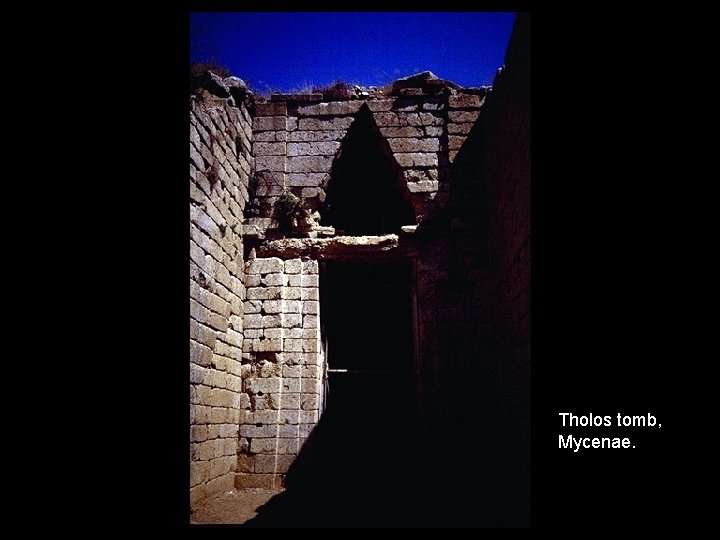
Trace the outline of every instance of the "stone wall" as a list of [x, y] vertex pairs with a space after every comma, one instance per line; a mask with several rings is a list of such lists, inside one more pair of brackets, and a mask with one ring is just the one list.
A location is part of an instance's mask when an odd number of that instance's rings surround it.
[[248, 369], [241, 364], [243, 337], [243, 302], [245, 298], [242, 228], [243, 213], [248, 197], [247, 188], [253, 164], [251, 153], [251, 114], [248, 107], [252, 102], [247, 98], [242, 82], [235, 78], [223, 80], [208, 75], [206, 81], [198, 81], [190, 102], [190, 439], [190, 498], [192, 504], [207, 496], [233, 487], [237, 459], [241, 411], [250, 407], [250, 396], [244, 391], [242, 379]]
[[484, 161], [483, 172], [486, 184], [489, 213], [489, 250], [496, 281], [496, 323], [498, 330], [498, 354], [508, 379], [516, 384], [529, 385], [530, 353], [530, 106], [529, 14], [518, 14], [513, 36], [508, 48], [504, 70], [496, 77], [493, 94], [487, 106], [484, 130]]
[[310, 214], [318, 210], [321, 219], [334, 163], [342, 154], [342, 145], [351, 127], [363, 108], [368, 108], [375, 126], [386, 141], [398, 172], [404, 183], [405, 194], [412, 204], [417, 222], [437, 218], [448, 199], [449, 167], [479, 115], [488, 88], [461, 89], [452, 83], [437, 78], [428, 71], [396, 82], [392, 95], [349, 101], [321, 102], [322, 94], [274, 94], [270, 102], [257, 104], [257, 114], [253, 122], [256, 173], [252, 193], [254, 197], [249, 214], [249, 222], [263, 234], [279, 226], [273, 208], [285, 190], [300, 198]]
[[242, 412], [240, 419], [240, 445], [235, 485], [238, 489], [257, 487], [281, 487], [283, 474], [287, 472], [318, 420], [321, 407], [322, 358], [320, 339], [318, 261], [296, 258], [284, 260], [276, 257], [256, 258], [247, 262], [245, 282], [247, 293], [243, 316], [244, 333], [242, 365], [250, 371], [243, 387], [250, 399], [250, 406]]
[[[206, 78], [191, 107], [191, 501], [233, 487], [279, 487], [322, 416], [326, 360], [322, 330], [320, 261], [406, 261], [411, 269], [417, 396], [422, 456], [433, 456], [433, 488], [453, 490], [468, 480], [482, 482], [486, 498], [477, 499], [492, 514], [512, 507], [509, 478], [528, 439], [508, 436], [505, 420], [528, 426], [529, 370], [529, 97], [521, 43], [508, 53], [508, 64], [493, 88], [462, 88], [427, 72], [395, 81], [390, 92], [362, 92], [345, 101], [323, 101], [323, 94], [277, 94], [265, 102], [250, 101], [238, 79]], [[389, 187], [375, 183], [372, 177], [354, 176], [344, 211], [368, 211], [391, 196], [401, 215], [389, 233], [344, 233], [330, 207], [347, 172], [366, 158], [375, 160]], [[371, 443], [373, 453], [385, 451]]]

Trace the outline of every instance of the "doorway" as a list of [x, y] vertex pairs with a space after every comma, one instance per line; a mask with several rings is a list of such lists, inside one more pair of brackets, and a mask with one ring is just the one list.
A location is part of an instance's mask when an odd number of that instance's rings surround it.
[[396, 459], [409, 460], [414, 452], [417, 424], [414, 318], [412, 276], [412, 262], [408, 260], [390, 261], [326, 261], [321, 266], [321, 323], [325, 356], [327, 363], [325, 383], [325, 409], [321, 421], [327, 428], [326, 463], [332, 463], [346, 474], [362, 476], [364, 480], [396, 474], [403, 466]]

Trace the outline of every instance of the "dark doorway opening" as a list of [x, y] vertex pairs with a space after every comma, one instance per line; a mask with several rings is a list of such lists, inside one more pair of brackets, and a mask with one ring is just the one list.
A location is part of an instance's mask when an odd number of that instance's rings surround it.
[[325, 352], [328, 365], [325, 394], [325, 424], [331, 428], [326, 434], [327, 442], [320, 458], [347, 479], [353, 477], [364, 482], [373, 477], [384, 483], [396, 481], [404, 467], [397, 463], [414, 455], [417, 426], [417, 419], [411, 275], [411, 262], [407, 260], [394, 261], [329, 261], [324, 264], [321, 279], [321, 319]]
[[359, 111], [342, 144], [341, 153], [333, 163], [325, 206], [321, 211], [323, 225], [330, 225], [348, 235], [379, 235], [400, 232], [401, 226], [417, 223], [406, 183], [387, 141], [381, 134], [368, 107], [364, 105]]

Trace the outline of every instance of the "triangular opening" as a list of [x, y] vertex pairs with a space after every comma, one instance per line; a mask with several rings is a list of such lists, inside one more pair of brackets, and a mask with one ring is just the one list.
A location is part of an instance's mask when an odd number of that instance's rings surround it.
[[351, 235], [378, 235], [399, 232], [401, 226], [415, 223], [415, 214], [409, 199], [409, 192], [387, 142], [381, 134], [366, 104], [359, 111], [343, 142], [340, 153], [333, 163], [325, 207], [321, 213], [324, 225], [333, 226], [340, 233]]

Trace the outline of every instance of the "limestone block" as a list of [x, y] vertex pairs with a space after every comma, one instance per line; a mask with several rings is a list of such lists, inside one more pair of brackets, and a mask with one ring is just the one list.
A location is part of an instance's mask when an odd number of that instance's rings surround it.
[[[273, 312], [266, 310], [267, 313], [278, 313], [278, 315], [266, 315], [262, 316], [262, 320], [261, 324], [262, 328], [266, 329], [271, 328], [281, 328], [282, 324], [281, 316], [279, 315], [280, 311], [273, 311]], [[265, 304], [269, 304], [270, 302], [281, 303], [277, 301], [270, 301]]]
[[246, 300], [243, 304], [243, 309], [245, 314], [256, 313], [260, 313], [262, 306], [262, 300]]
[[[276, 424], [263, 424], [260, 426], [253, 424], [246, 424], [239, 427], [240, 436], [254, 439], [256, 438], [275, 437], [277, 429]], [[252, 450], [252, 442], [251, 444], [251, 452]]]
[[247, 274], [262, 274], [279, 273], [283, 272], [284, 264], [282, 260], [275, 257], [269, 258], [257, 258], [248, 262], [247, 267]]
[[275, 392], [279, 392], [283, 380], [279, 378], [266, 378], [264, 379], [248, 379], [246, 383], [246, 389], [251, 394], [257, 394], [262, 391], [265, 394]]
[[396, 160], [401, 167], [438, 167], [438, 155], [435, 153], [397, 153], [395, 156]]
[[303, 319], [303, 328], [319, 328], [319, 318], [315, 315], [305, 315]]
[[332, 141], [327, 141], [323, 142], [291, 142], [287, 144], [287, 155], [291, 157], [302, 156], [334, 156], [340, 147], [340, 142]]
[[298, 117], [315, 116], [342, 116], [353, 115], [358, 112], [363, 103], [360, 101], [340, 101], [336, 102], [325, 102], [314, 105], [300, 106], [297, 111]]
[[303, 319], [302, 315], [298, 312], [299, 313], [286, 313], [282, 314], [282, 326], [285, 328], [293, 328], [302, 326]]
[[301, 259], [291, 259], [284, 262], [284, 272], [287, 274], [295, 274], [300, 273], [301, 267]]
[[274, 274], [269, 274], [265, 276], [262, 280], [263, 284], [267, 286], [282, 286], [286, 285], [287, 281], [287, 276], [283, 273], [276, 273]]
[[287, 176], [287, 185], [290, 187], [317, 187], [321, 186], [329, 180], [329, 172], [322, 172], [320, 173], [289, 173]]
[[273, 327], [263, 329], [263, 334], [265, 338], [274, 339], [280, 338], [284, 337], [284, 330], [281, 328]]
[[253, 132], [262, 131], [285, 130], [287, 129], [287, 118], [284, 116], [271, 116], [267, 117], [257, 116], [253, 120]]
[[255, 156], [255, 168], [257, 171], [261, 171], [265, 170], [275, 172], [286, 172], [286, 160], [285, 156]]
[[390, 138], [388, 140], [390, 147], [393, 152], [406, 152], [410, 153], [417, 152], [436, 152], [440, 150], [439, 139], [435, 138], [425, 138], [421, 139], [417, 138]]
[[450, 122], [474, 122], [478, 119], [479, 115], [479, 111], [448, 111], [448, 117]]
[[255, 142], [253, 145], [253, 153], [255, 157], [262, 156], [281, 156], [285, 155], [286, 151], [286, 144], [283, 142]]
[[311, 394], [301, 394], [301, 410], [316, 410], [319, 408], [318, 399], [318, 394], [313, 393]]
[[323, 130], [328, 131], [342, 131], [347, 130], [354, 121], [354, 117], [342, 117], [338, 118], [334, 118], [326, 120], [316, 119], [318, 118], [300, 118], [298, 124], [298, 129], [305, 131], [319, 131]]
[[252, 313], [243, 315], [243, 325], [244, 329], [262, 328], [262, 315], [258, 313]]
[[319, 289], [315, 287], [306, 287], [302, 288], [295, 289], [302, 292], [300, 298], [303, 300], [319, 300]]
[[303, 289], [299, 287], [285, 287], [282, 289], [281, 296], [282, 298], [288, 300], [297, 300], [301, 299], [301, 291], [304, 291], [308, 289]]
[[287, 106], [285, 102], [270, 102], [268, 103], [256, 103], [255, 108], [257, 117], [272, 116], [287, 116]]
[[395, 103], [395, 99], [383, 99], [379, 100], [371, 100], [366, 102], [369, 108], [373, 112], [381, 112], [390, 111], [394, 103]]
[[289, 173], [304, 172], [326, 173], [330, 171], [332, 165], [333, 157], [331, 156], [300, 156], [296, 157], [287, 157], [287, 169]]
[[259, 288], [251, 288], [247, 290], [247, 300], [276, 300], [280, 299], [281, 295], [281, 287], [261, 287]]
[[346, 134], [346, 131], [295, 131], [288, 134], [287, 139], [288, 142], [304, 142], [327, 141], [341, 141]]
[[484, 100], [485, 99], [477, 95], [466, 94], [450, 95], [448, 101], [449, 108], [479, 108]]
[[423, 132], [420, 127], [408, 126], [404, 127], [386, 127], [380, 128], [381, 134], [388, 138], [395, 137], [423, 137]]

